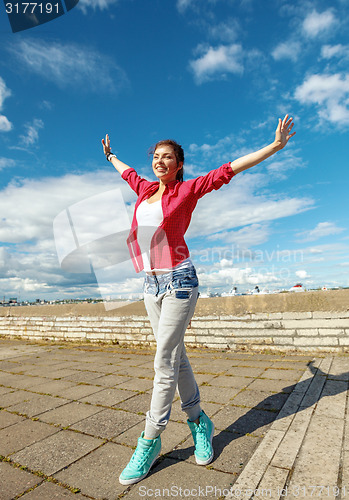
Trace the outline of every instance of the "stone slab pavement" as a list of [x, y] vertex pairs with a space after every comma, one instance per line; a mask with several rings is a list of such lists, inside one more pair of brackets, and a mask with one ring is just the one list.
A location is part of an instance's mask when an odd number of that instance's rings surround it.
[[118, 477], [131, 456], [142, 430], [151, 395], [154, 351], [103, 345], [67, 343], [38, 343], [0, 338], [0, 500], [22, 499], [27, 500], [91, 499], [190, 498], [333, 498], [342, 499], [349, 495], [349, 424], [347, 402], [349, 375], [349, 357], [343, 355], [266, 353], [198, 350], [188, 352], [200, 389], [203, 408], [215, 423], [214, 461], [206, 467], [198, 466], [193, 457], [193, 442], [177, 395], [174, 401], [169, 424], [162, 436], [162, 452], [150, 473], [142, 482], [126, 487], [119, 484]]

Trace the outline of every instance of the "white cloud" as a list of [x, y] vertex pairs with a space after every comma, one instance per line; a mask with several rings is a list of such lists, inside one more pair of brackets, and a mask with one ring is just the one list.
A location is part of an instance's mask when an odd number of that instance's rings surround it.
[[[328, 244], [317, 247], [310, 247], [286, 249], [280, 249], [279, 244], [271, 245], [272, 240], [260, 248], [251, 249], [228, 245], [224, 247], [198, 248], [195, 252], [191, 251], [193, 259], [201, 277], [200, 284], [204, 283], [216, 290], [225, 291], [232, 286], [237, 284], [242, 285], [239, 291], [243, 291], [250, 284], [258, 284], [260, 288], [271, 284], [273, 288], [289, 288], [298, 280], [308, 279], [305, 283], [318, 286], [324, 283], [344, 285], [340, 270], [338, 273], [338, 279], [336, 284], [331, 268], [339, 262], [347, 262], [348, 248], [345, 244]], [[323, 265], [324, 261], [330, 268], [329, 270]], [[322, 261], [313, 253], [321, 255]], [[230, 282], [230, 287], [226, 284]]]
[[[198, 207], [193, 216], [192, 222], [188, 232], [188, 237], [201, 237], [224, 231], [253, 224], [263, 224], [269, 221], [291, 216], [301, 213], [313, 207], [313, 200], [306, 198], [288, 198], [283, 194], [259, 194], [255, 192], [270, 181], [270, 175], [244, 173], [233, 178], [229, 185], [220, 189], [219, 195], [213, 193], [205, 197], [205, 203], [199, 202]], [[210, 224], [206, 225], [209, 219]]]
[[39, 137], [39, 130], [43, 128], [44, 124], [42, 120], [38, 119], [35, 118], [32, 122], [33, 123], [28, 123], [24, 125], [24, 126], [26, 130], [26, 135], [22, 135], [20, 136], [21, 144], [25, 146], [26, 147], [32, 146], [38, 141]]
[[[326, 243], [315, 245], [317, 246], [305, 247], [303, 250], [305, 255], [309, 255], [312, 260], [314, 255], [320, 255], [324, 256], [327, 261], [332, 261], [333, 255], [337, 255], [341, 253], [348, 255], [348, 246], [340, 242], [336, 242], [332, 239], [330, 239], [330, 243]], [[308, 232], [303, 232], [302, 234], [308, 234]], [[340, 239], [345, 241], [345, 238]]]
[[304, 231], [296, 235], [302, 237], [302, 241], [313, 241], [325, 237], [341, 233], [346, 229], [337, 226], [331, 222], [319, 222], [315, 228], [309, 231]]
[[314, 104], [318, 106], [318, 114], [321, 119], [339, 125], [349, 125], [349, 74], [338, 74], [315, 74], [310, 76], [299, 86], [295, 89], [295, 98], [303, 104]]
[[[193, 143], [189, 145], [187, 156], [190, 158], [191, 162], [195, 164], [195, 159], [203, 165], [203, 172], [197, 171], [192, 174], [197, 175], [207, 172], [207, 164], [214, 164], [225, 163], [229, 160], [232, 161], [240, 157], [259, 149], [265, 140], [266, 129], [270, 129], [270, 141], [273, 137], [273, 131], [276, 128], [277, 122], [274, 117], [261, 123], [253, 125], [249, 130], [245, 130], [237, 135], [231, 134], [221, 138], [214, 144], [204, 143], [200, 145]], [[304, 166], [305, 162], [298, 156], [299, 150], [295, 149], [295, 143], [290, 142], [287, 147], [281, 153], [274, 156], [263, 163], [268, 173], [279, 180], [285, 179], [290, 171]], [[254, 173], [254, 182], [257, 182], [257, 177]], [[260, 136], [260, 138], [256, 137], [256, 130]]]
[[[69, 174], [62, 177], [53, 177], [36, 180], [27, 179], [12, 182], [0, 192], [0, 212], [3, 218], [0, 228], [0, 241], [7, 243], [24, 243], [31, 240], [40, 241], [46, 241], [52, 238], [52, 221], [58, 213], [72, 204], [98, 193], [111, 190], [117, 178], [113, 173], [107, 173], [103, 171], [97, 171], [86, 174], [78, 175]], [[120, 185], [125, 198], [124, 183]], [[126, 194], [126, 202], [133, 197]]]
[[209, 288], [210, 289], [217, 289], [221, 291], [229, 289], [234, 285], [239, 285], [245, 287], [249, 287], [252, 285], [279, 284], [281, 279], [271, 272], [260, 272], [258, 269], [248, 268], [227, 267], [210, 273], [202, 272], [198, 271], [198, 275], [200, 286]]
[[321, 254], [323, 253], [323, 249], [321, 248], [310, 248], [309, 251], [310, 254]]
[[[29, 293], [54, 294], [58, 297], [64, 294], [79, 296], [89, 295], [98, 296], [98, 290], [96, 280], [91, 274], [81, 275], [65, 273], [60, 269], [56, 251], [53, 233], [53, 220], [63, 210], [93, 195], [108, 192], [115, 187], [120, 189], [126, 203], [132, 203], [134, 199], [133, 194], [124, 182], [119, 180], [116, 174], [101, 170], [79, 175], [70, 175], [40, 179], [26, 179], [19, 181], [14, 181], [0, 192], [0, 211], [2, 219], [0, 227], [0, 240], [2, 244], [0, 251], [0, 277], [8, 284], [2, 288], [8, 291], [23, 291], [22, 298], [33, 296]], [[129, 278], [124, 268], [118, 275], [118, 285]], [[91, 228], [95, 222], [95, 213], [86, 213], [86, 219], [91, 221]]]
[[78, 8], [79, 7], [86, 15], [88, 8], [92, 8], [94, 10], [100, 9], [102, 11], [107, 9], [112, 5], [118, 3], [118, 0], [79, 0]]
[[296, 276], [301, 279], [304, 279], [309, 277], [308, 273], [306, 272], [308, 271], [303, 270], [299, 270], [295, 272]]
[[302, 159], [297, 156], [297, 151], [294, 151], [293, 144], [289, 144], [288, 149], [284, 150], [280, 156], [274, 159], [267, 161], [266, 166], [267, 172], [275, 178], [281, 180], [286, 179], [289, 172], [297, 168], [304, 167], [304, 163]]
[[311, 38], [314, 38], [323, 33], [331, 29], [336, 23], [336, 19], [331, 8], [319, 14], [316, 10], [314, 10], [306, 16], [303, 22], [303, 30], [306, 35]]
[[177, 8], [180, 12], [184, 12], [188, 7], [194, 3], [194, 0], [177, 0]]
[[190, 61], [189, 65], [194, 75], [195, 80], [199, 84], [214, 78], [223, 78], [228, 73], [240, 75], [244, 72], [243, 61], [243, 50], [241, 44], [231, 44], [229, 45], [221, 45], [217, 47], [207, 46], [199, 46], [196, 51], [200, 54], [197, 59]]
[[0, 115], [0, 131], [5, 132], [12, 130], [13, 126], [6, 116], [2, 115]]
[[0, 171], [7, 168], [11, 168], [11, 167], [15, 166], [16, 162], [12, 159], [7, 158], [3, 157], [0, 157]]
[[325, 59], [330, 59], [335, 57], [340, 58], [342, 57], [345, 58], [349, 57], [349, 45], [346, 45], [339, 44], [335, 45], [326, 45], [322, 46], [321, 51], [321, 57]]
[[240, 139], [232, 135], [228, 135], [218, 140], [215, 144], [210, 144], [206, 143], [199, 145], [193, 143], [189, 145], [189, 151], [188, 156], [193, 157], [198, 157], [206, 165], [208, 161], [223, 162], [228, 158], [234, 159], [238, 154], [238, 144], [244, 142], [244, 138]]
[[[259, 148], [260, 147], [260, 143], [254, 131], [259, 127], [256, 126], [252, 127], [248, 130], [243, 130], [238, 134], [230, 134], [215, 140], [217, 142], [209, 143], [204, 143], [200, 145], [193, 143], [189, 145], [187, 156], [195, 163], [201, 164], [204, 167], [202, 171], [196, 171], [193, 175], [205, 174], [207, 171], [207, 165], [215, 165], [217, 166], [228, 161], [232, 161]], [[276, 129], [276, 124], [270, 126], [271, 137], [273, 137], [273, 128]], [[259, 140], [265, 140], [265, 131], [262, 126], [261, 130], [263, 138]], [[254, 147], [254, 143], [258, 141], [259, 144]], [[250, 141], [250, 136], [251, 132], [253, 136]]]
[[247, 247], [259, 245], [267, 241], [270, 233], [269, 228], [266, 224], [252, 224], [244, 227], [238, 230], [234, 231], [224, 231], [208, 236], [207, 240], [221, 240], [228, 244], [232, 244], [235, 246], [242, 247], [246, 248]]
[[272, 52], [272, 57], [278, 61], [284, 59], [288, 59], [296, 62], [301, 51], [301, 43], [294, 41], [287, 42], [283, 42], [278, 45]]
[[236, 19], [231, 18], [224, 22], [215, 25], [209, 22], [207, 27], [208, 33], [211, 38], [219, 39], [225, 42], [232, 42], [236, 40], [238, 36], [240, 29], [239, 25]]
[[45, 100], [43, 100], [40, 104], [40, 108], [46, 110], [52, 110], [54, 108], [54, 104], [52, 102]]
[[177, 8], [180, 13], [184, 13], [188, 8], [193, 8], [197, 11], [204, 9], [209, 4], [215, 5], [216, 4], [218, 0], [177, 0], [176, 5]]
[[11, 94], [11, 92], [7, 87], [4, 80], [0, 77], [0, 109], [4, 108], [3, 107], [3, 104], [6, 98], [10, 96]]
[[9, 277], [5, 279], [0, 279], [0, 285], [3, 289], [7, 291], [8, 297], [15, 294], [38, 292], [48, 291], [54, 287], [50, 287], [47, 283], [37, 281], [37, 280], [29, 278]]
[[122, 87], [126, 83], [127, 79], [123, 70], [115, 64], [112, 59], [104, 54], [99, 52], [92, 48], [73, 43], [47, 42], [43, 40], [25, 38], [9, 46], [9, 50], [26, 69], [38, 75], [42, 78], [52, 81], [60, 87], [64, 88], [69, 87], [71, 90], [74, 86], [81, 90], [89, 89], [96, 90], [116, 90]]
[[[7, 87], [4, 80], [0, 77], [0, 112], [3, 108], [3, 105], [6, 98], [7, 98], [11, 95], [11, 91]], [[11, 122], [9, 121], [7, 117], [1, 114], [0, 115], [0, 131], [2, 132], [6, 132], [10, 131], [13, 127]]]

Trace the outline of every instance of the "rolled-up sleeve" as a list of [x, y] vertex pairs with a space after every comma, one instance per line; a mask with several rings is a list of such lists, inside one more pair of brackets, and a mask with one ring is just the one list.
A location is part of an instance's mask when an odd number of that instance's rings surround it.
[[192, 189], [199, 199], [200, 198], [213, 190], [217, 190], [223, 186], [224, 184], [228, 184], [235, 174], [231, 167], [231, 163], [226, 163], [220, 167], [209, 172], [206, 175], [197, 177], [197, 178], [192, 180], [193, 184]]
[[142, 191], [151, 183], [138, 175], [134, 168], [130, 167], [122, 173], [121, 177], [127, 182], [133, 191], [139, 196]]

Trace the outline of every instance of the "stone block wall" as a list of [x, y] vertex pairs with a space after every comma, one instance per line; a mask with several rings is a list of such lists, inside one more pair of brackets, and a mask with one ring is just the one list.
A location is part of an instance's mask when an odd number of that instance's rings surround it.
[[[190, 347], [205, 347], [217, 349], [239, 349], [260, 350], [349, 352], [349, 311], [338, 312], [314, 311], [305, 312], [247, 313], [243, 315], [217, 315], [195, 316], [186, 332], [186, 344]], [[0, 336], [33, 340], [73, 341], [111, 343], [121, 345], [141, 345], [150, 346], [156, 344], [147, 316], [142, 315], [118, 316], [16, 316], [14, 308], [9, 315], [0, 316]]]

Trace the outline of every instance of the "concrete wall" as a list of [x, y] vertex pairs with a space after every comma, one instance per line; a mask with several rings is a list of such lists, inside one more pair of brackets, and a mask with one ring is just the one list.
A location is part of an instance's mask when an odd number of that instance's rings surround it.
[[[238, 349], [292, 351], [316, 351], [349, 352], [349, 311], [322, 311], [298, 312], [286, 311], [267, 313], [247, 313], [240, 315], [219, 314], [195, 316], [186, 334], [186, 344], [190, 347], [198, 346], [219, 349]], [[119, 309], [117, 315], [81, 316], [56, 316], [52, 315], [42, 316], [15, 314], [19, 308], [11, 308], [7, 315], [0, 316], [0, 336], [38, 340], [106, 342], [122, 345], [154, 345], [154, 338], [147, 316], [141, 314], [122, 316]]]
[[[254, 313], [262, 313], [332, 311], [349, 311], [349, 289], [341, 289], [343, 290], [315, 291], [303, 293], [288, 293], [252, 295], [228, 297], [199, 298], [195, 311], [195, 317], [228, 315], [239, 316]], [[108, 311], [102, 302], [94, 304], [77, 303], [56, 305], [44, 305], [13, 307], [0, 307], [0, 317], [9, 315], [30, 317], [37, 316], [49, 317], [86, 316], [104, 317], [117, 316], [146, 316], [143, 300], [140, 301], [117, 301], [113, 303], [108, 303]]]

